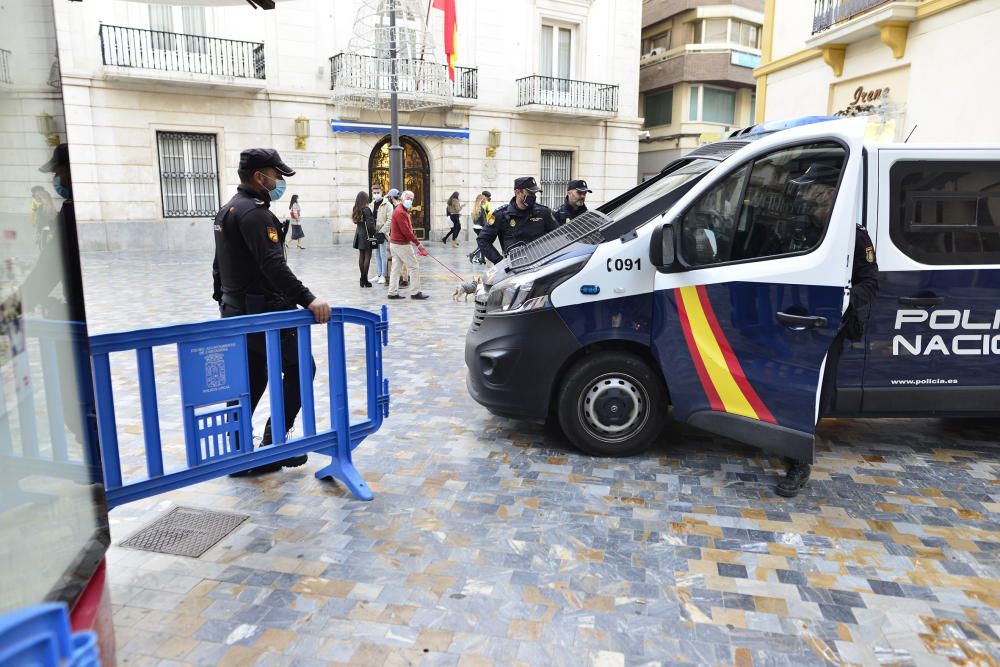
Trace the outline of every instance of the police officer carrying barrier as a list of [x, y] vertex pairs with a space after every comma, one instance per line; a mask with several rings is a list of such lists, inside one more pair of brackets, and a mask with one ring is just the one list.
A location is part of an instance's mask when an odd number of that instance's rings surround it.
[[[835, 406], [838, 364], [846, 341], [862, 341], [868, 308], [879, 292], [878, 270], [873, 243], [865, 227], [858, 223], [855, 234], [849, 305], [844, 314], [837, 334], [827, 355], [820, 397], [820, 415], [831, 413]], [[801, 178], [791, 181], [797, 185], [807, 186], [799, 197], [817, 211], [821, 219], [828, 219], [833, 203], [840, 170], [814, 165]], [[787, 473], [777, 484], [775, 492], [784, 497], [795, 497], [809, 480], [811, 469], [810, 464], [792, 459], [788, 463]]]
[[556, 211], [556, 216], [560, 224], [565, 224], [574, 218], [584, 213], [588, 210], [585, 203], [586, 195], [592, 192], [585, 180], [571, 180], [567, 186], [567, 193], [563, 205]]
[[[492, 221], [488, 221], [478, 236], [477, 243], [484, 257], [495, 264], [501, 260], [511, 247], [532, 241], [557, 228], [560, 224], [552, 210], [536, 201], [536, 194], [542, 191], [533, 177], [520, 177], [514, 181], [515, 195], [509, 203], [495, 209]], [[499, 235], [502, 254], [495, 249], [494, 242]]]
[[[326, 301], [317, 298], [297, 278], [286, 263], [281, 224], [270, 208], [271, 203], [281, 198], [286, 186], [284, 178], [296, 173], [282, 161], [275, 149], [253, 148], [241, 152], [238, 172], [240, 183], [234, 196], [216, 215], [214, 223], [216, 250], [213, 266], [214, 289], [213, 298], [218, 301], [222, 318], [253, 314], [294, 310], [300, 306], [308, 309], [321, 325], [330, 319], [330, 307]], [[288, 329], [281, 332], [281, 351], [283, 374], [285, 433], [290, 429], [301, 407], [296, 330]], [[247, 336], [247, 350], [251, 396], [251, 411], [255, 410], [268, 382], [265, 334], [259, 333]], [[303, 465], [308, 457], [304, 454], [236, 474], [262, 473]], [[268, 419], [260, 446], [270, 446], [272, 425]]]

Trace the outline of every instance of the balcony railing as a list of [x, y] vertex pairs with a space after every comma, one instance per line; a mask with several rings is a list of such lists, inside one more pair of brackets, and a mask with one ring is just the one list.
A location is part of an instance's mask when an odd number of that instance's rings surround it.
[[261, 80], [265, 79], [264, 43], [233, 40], [169, 32], [105, 25], [101, 25], [100, 32], [103, 64], [107, 66], [210, 75]]
[[815, 34], [828, 29], [841, 22], [849, 20], [874, 8], [887, 3], [892, 0], [814, 0], [814, 16], [812, 33]]
[[[340, 53], [330, 58], [331, 72], [331, 90], [340, 86], [353, 89], [387, 91], [391, 89], [391, 60], [350, 53]], [[447, 66], [435, 62], [415, 59], [397, 59], [397, 79], [400, 92], [417, 93], [421, 91], [411, 89], [417, 82], [434, 78], [420, 76], [421, 71], [431, 68], [442, 70], [447, 79]], [[478, 99], [478, 69], [472, 68], [456, 67], [452, 92], [453, 98], [468, 99]]]
[[517, 79], [517, 106], [540, 105], [559, 107], [580, 110], [617, 113], [618, 109], [618, 86], [614, 85], [534, 75]]
[[10, 64], [11, 51], [4, 49], [0, 49], [0, 83], [12, 84], [12, 80]]

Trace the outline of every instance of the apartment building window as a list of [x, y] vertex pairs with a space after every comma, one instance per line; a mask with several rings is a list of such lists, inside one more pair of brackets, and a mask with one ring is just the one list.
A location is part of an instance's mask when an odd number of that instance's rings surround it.
[[153, 33], [152, 39], [154, 48], [158, 50], [169, 51], [174, 50], [176, 45], [174, 34], [162, 34], [164, 33], [174, 33], [173, 16], [173, 7], [166, 5], [156, 5], [152, 4], [148, 6], [150, 28]]
[[540, 59], [541, 75], [555, 78], [568, 79], [572, 78], [573, 29], [566, 27], [543, 24], [541, 32]]
[[551, 208], [556, 209], [562, 205], [568, 183], [571, 179], [572, 167], [572, 151], [541, 150], [540, 186], [543, 190], [541, 197], [541, 203]]
[[211, 134], [168, 132], [157, 132], [163, 211], [164, 217], [197, 217], [214, 215], [219, 207], [219, 187], [216, 136]]
[[729, 44], [751, 49], [760, 49], [760, 25], [734, 19], [722, 18], [713, 18], [694, 21], [693, 44]]
[[671, 31], [668, 30], [642, 40], [642, 53], [647, 54], [652, 52], [657, 49], [669, 50], [671, 38]]
[[758, 25], [747, 22], [736, 20], [730, 20], [730, 42], [741, 46], [745, 48], [756, 49], [760, 49], [760, 30]]
[[737, 95], [736, 91], [708, 86], [700, 85], [690, 87], [689, 114], [689, 120], [723, 124], [731, 126], [735, 124], [736, 104]]
[[644, 116], [645, 120], [644, 127], [652, 127], [662, 125], [670, 125], [672, 121], [673, 95], [673, 88], [658, 92], [645, 95], [645, 112]]

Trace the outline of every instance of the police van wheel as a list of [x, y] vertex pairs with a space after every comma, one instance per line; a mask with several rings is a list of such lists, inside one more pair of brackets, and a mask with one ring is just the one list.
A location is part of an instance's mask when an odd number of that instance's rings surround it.
[[559, 422], [567, 438], [586, 453], [597, 456], [629, 456], [642, 452], [652, 444], [664, 427], [667, 404], [666, 391], [659, 374], [637, 355], [621, 352], [602, 352], [584, 358], [568, 372], [559, 395], [558, 406]]

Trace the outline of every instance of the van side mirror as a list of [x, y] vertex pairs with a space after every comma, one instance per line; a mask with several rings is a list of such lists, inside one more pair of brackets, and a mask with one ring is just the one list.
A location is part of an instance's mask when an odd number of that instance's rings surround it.
[[651, 264], [661, 271], [670, 271], [674, 269], [676, 264], [676, 256], [673, 225], [669, 222], [661, 225], [656, 228], [651, 235], [650, 252], [650, 260]]

